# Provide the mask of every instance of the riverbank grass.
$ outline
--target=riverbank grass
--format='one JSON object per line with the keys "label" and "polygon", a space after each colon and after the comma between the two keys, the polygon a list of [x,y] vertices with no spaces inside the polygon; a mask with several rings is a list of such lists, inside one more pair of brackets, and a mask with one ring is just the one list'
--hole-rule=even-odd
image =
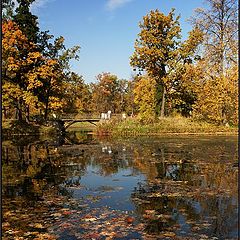
{"label": "riverbank grass", "polygon": [[5,120],[3,121],[2,122],[2,130],[4,135],[24,135],[39,134],[39,126],[33,123],[28,123],[24,121],[10,120]]}
{"label": "riverbank grass", "polygon": [[52,126],[41,125],[33,122],[27,123],[26,121],[10,120],[6,120],[2,121],[2,131],[5,136],[10,135],[47,135],[56,134],[57,132],[56,128],[55,128]]}
{"label": "riverbank grass", "polygon": [[69,126],[68,130],[71,131],[77,131],[81,130],[80,131],[82,130],[87,131],[91,131],[95,130],[96,126],[88,122],[77,122],[75,123],[70,126]]}
{"label": "riverbank grass", "polygon": [[233,134],[237,134],[237,127],[225,126],[221,126],[202,121],[195,120],[190,118],[178,117],[167,117],[156,120],[154,123],[144,123],[137,119],[131,118],[124,121],[118,121],[114,120],[100,124],[98,125],[97,132],[99,133],[103,132],[108,133],[113,136],[130,136],[151,135],[174,134]]}

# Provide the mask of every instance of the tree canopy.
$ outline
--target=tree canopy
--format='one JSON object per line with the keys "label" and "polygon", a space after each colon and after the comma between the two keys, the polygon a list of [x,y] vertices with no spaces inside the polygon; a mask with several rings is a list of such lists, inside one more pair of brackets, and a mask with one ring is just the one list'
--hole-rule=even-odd
{"label": "tree canopy", "polygon": [[2,102],[4,117],[15,118],[28,121],[33,117],[37,116],[46,120],[54,113],[97,113],[106,112],[110,110],[114,113],[126,113],[132,116],[137,114],[139,118],[147,122],[152,122],[159,118],[177,113],[187,117],[199,118],[219,124],[237,124],[238,120],[238,55],[237,0],[207,0],[208,7],[204,9],[196,9],[195,15],[191,18],[192,28],[189,32],[187,38],[183,42],[181,34],[180,16],[176,16],[174,8],[167,14],[162,13],[158,9],[150,11],[139,24],[140,31],[135,42],[133,54],[130,58],[130,65],[138,74],[131,79],[120,79],[115,74],[107,72],[100,73],[92,83],[85,83],[82,76],[72,71],[70,64],[72,60],[79,60],[80,46],[74,46],[68,49],[65,45],[65,40],[63,36],[55,37],[47,31],[41,31],[38,22],[38,17],[31,13],[30,7],[34,0],[4,0],[2,4],[3,8],[2,37]]}
{"label": "tree canopy", "polygon": [[135,43],[135,50],[131,58],[130,65],[136,69],[137,67],[140,73],[144,72],[149,76],[156,81],[156,114],[159,113],[158,109],[160,108],[160,116],[163,117],[165,113],[165,98],[169,96],[171,90],[178,79],[176,79],[179,75],[178,71],[182,70],[183,64],[193,56],[202,39],[202,35],[199,29],[195,28],[189,33],[189,37],[185,42],[181,42],[181,30],[179,20],[179,16],[175,17],[175,11],[173,8],[167,16],[162,13],[157,9],[157,10],[151,12],[143,17],[143,21],[139,25],[141,30]]}

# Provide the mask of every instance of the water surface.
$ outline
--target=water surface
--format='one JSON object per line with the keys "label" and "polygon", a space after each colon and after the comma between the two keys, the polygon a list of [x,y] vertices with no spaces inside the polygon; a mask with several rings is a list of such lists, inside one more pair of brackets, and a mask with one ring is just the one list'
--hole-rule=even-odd
{"label": "water surface", "polygon": [[2,185],[3,201],[3,235],[4,239],[46,239],[237,239],[238,227],[238,195],[237,177],[238,173],[237,156],[237,137],[192,136],[188,137],[146,137],[124,140],[95,139],[90,135],[83,135],[77,132],[73,132],[64,139],[59,138],[45,139],[29,138],[9,139],[2,142],[2,167],[3,181]]}

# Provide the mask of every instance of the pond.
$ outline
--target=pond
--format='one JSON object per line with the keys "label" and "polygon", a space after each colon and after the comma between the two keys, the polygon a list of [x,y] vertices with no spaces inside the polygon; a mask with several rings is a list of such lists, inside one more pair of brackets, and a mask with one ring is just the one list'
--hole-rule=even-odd
{"label": "pond", "polygon": [[59,137],[46,138],[38,137],[3,139],[2,146],[2,210],[3,215],[2,229],[3,239],[149,239],[238,239],[238,162],[237,137],[232,136],[224,137],[203,136],[145,137],[121,140],[101,139],[79,132],[70,132],[65,138]]}

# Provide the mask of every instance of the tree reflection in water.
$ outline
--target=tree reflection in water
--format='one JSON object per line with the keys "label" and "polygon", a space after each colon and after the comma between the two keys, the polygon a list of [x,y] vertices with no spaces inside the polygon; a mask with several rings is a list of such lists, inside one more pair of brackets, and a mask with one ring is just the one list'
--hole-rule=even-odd
{"label": "tree reflection in water", "polygon": [[[169,236],[188,237],[195,239],[201,237],[217,237],[221,239],[233,238],[237,236],[237,168],[234,167],[237,160],[237,142],[235,138],[214,137],[196,138],[151,138],[120,141],[100,140],[92,139],[87,135],[71,133],[67,140],[31,139],[27,142],[22,139],[3,141],[2,148],[2,166],[3,182],[2,186],[3,202],[3,227],[5,239],[11,239],[12,230],[17,237],[32,233],[47,232],[61,221],[66,221],[59,216],[63,213],[65,208],[76,209],[85,214],[94,210],[94,202],[90,206],[82,193],[87,191],[87,186],[83,186],[83,182],[92,182],[95,175],[100,179],[109,179],[108,186],[100,186],[98,181],[94,185],[101,197],[96,196],[96,190],[86,192],[92,194],[90,201],[96,201],[98,205],[109,204],[120,196],[126,194],[127,202],[121,202],[123,208],[132,208],[132,214],[137,222],[127,228],[133,232],[133,227],[136,226],[134,236],[141,236],[145,239],[151,235],[159,238]],[[72,225],[72,232],[79,232],[80,225]],[[127,189],[116,187],[116,181]],[[142,180],[137,180],[135,176],[143,176]],[[140,228],[138,224],[143,223],[144,227]],[[81,194],[81,198],[76,197],[76,194]],[[108,196],[109,200],[101,199]],[[77,217],[72,213],[71,218]],[[33,239],[33,234],[28,236]],[[86,234],[86,228],[82,234]],[[134,203],[134,207],[130,206]]]}

